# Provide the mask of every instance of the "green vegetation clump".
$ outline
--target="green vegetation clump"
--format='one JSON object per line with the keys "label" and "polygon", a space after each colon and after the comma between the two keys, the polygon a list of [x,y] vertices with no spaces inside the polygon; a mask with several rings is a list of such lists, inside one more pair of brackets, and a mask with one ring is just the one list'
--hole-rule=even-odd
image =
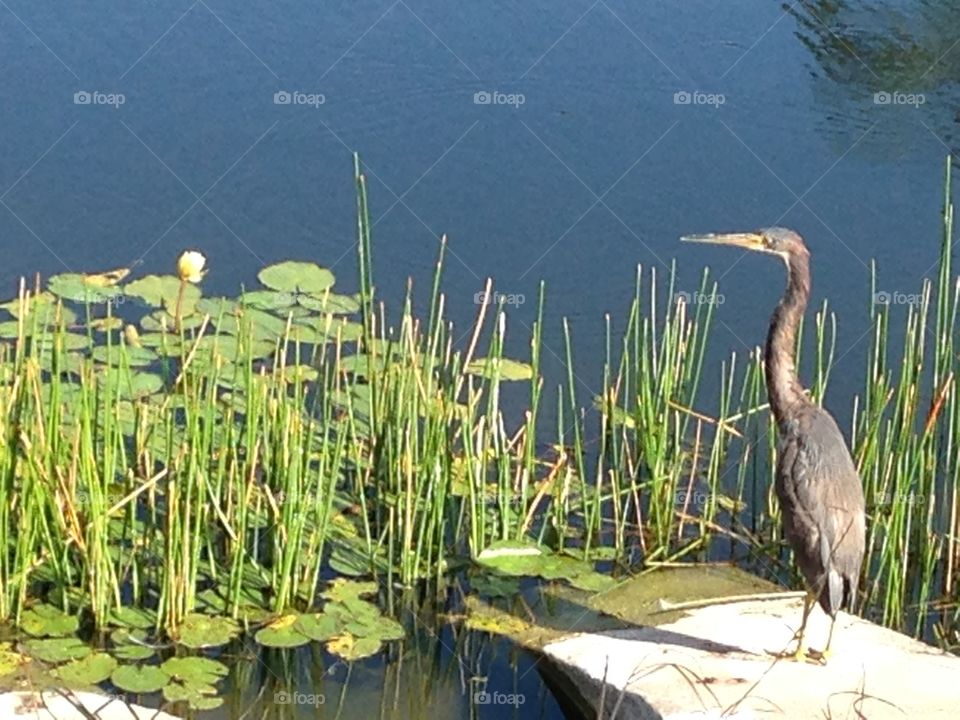
{"label": "green vegetation clump", "polygon": [[[334,273],[312,262],[283,262],[260,271],[261,286],[229,299],[203,296],[204,258],[194,251],[181,257],[176,274],[131,278],[128,271],[59,275],[0,306],[9,315],[0,325],[0,616],[31,636],[21,651],[56,666],[59,679],[84,685],[110,681],[128,692],[155,692],[199,708],[213,706],[223,666],[201,653],[229,643],[247,628],[264,647],[293,648],[317,641],[347,661],[367,657],[405,633],[380,607],[399,587],[463,576],[479,592],[501,597],[516,592],[516,577],[562,580],[591,593],[609,590],[618,574],[706,556],[726,547],[767,575],[799,587],[781,541],[772,481],[776,450],[759,352],[722,363],[715,398],[698,397],[709,335],[712,304],[687,305],[669,277],[665,297],[654,276],[640,272],[623,336],[607,334],[602,392],[583,398],[572,361],[574,341],[564,323],[566,378],[550,397],[555,426],[545,427],[541,366],[544,294],[542,286],[527,359],[504,358],[507,317],[502,306],[482,306],[464,348],[445,315],[442,245],[426,319],[415,317],[409,295],[394,328],[374,297],[366,184],[357,164],[359,294],[337,294]],[[854,401],[853,448],[869,501],[868,555],[862,582],[864,613],[919,636],[934,623],[943,646],[957,646],[958,468],[960,414],[955,379],[959,285],[951,271],[952,214],[948,174],[940,271],[936,287],[927,280],[907,314],[902,350],[895,353],[889,342],[890,306],[871,303],[873,329],[863,395]],[[823,306],[812,332],[812,395],[822,400],[833,363],[836,320]],[[507,393],[527,399],[523,422],[509,428],[502,409]],[[108,638],[101,653],[77,637],[81,615]],[[0,647],[0,683],[20,668],[20,650]],[[705,272],[699,294],[717,293]],[[178,652],[160,663],[159,642]]]}

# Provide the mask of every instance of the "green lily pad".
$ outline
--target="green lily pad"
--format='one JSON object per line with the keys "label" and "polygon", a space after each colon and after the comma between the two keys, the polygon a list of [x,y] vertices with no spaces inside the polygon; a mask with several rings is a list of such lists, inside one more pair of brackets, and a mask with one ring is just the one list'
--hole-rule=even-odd
{"label": "green lily pad", "polygon": [[332,601],[343,603],[352,600],[358,599],[363,595],[370,595],[375,594],[378,590],[378,586],[376,582],[372,581],[360,581],[343,578],[335,578],[331,582],[329,587],[322,593],[322,597]]}
{"label": "green lily pad", "polygon": [[50,278],[48,288],[50,292],[62,298],[83,304],[95,304],[102,303],[115,298],[123,294],[123,290],[115,285],[105,285],[96,281],[99,276],[90,276],[78,273],[63,273]]}
{"label": "green lily pad", "polygon": [[78,618],[67,614],[52,605],[42,604],[31,607],[21,615],[20,627],[29,634],[35,637],[63,637],[72,635],[77,631],[79,624]]}
{"label": "green lily pad", "polygon": [[166,660],[160,667],[164,672],[173,677],[184,682],[202,684],[212,684],[228,674],[228,668],[219,661],[204,657],[190,656],[192,657],[177,657]]}
{"label": "green lily pad", "polygon": [[237,622],[230,617],[204,615],[197,613],[187,614],[180,626],[177,640],[181,644],[194,649],[222,646],[226,644],[239,635],[240,628]]}
{"label": "green lily pad", "polygon": [[[178,277],[170,275],[149,275],[125,285],[124,292],[129,296],[136,297],[144,301],[147,305],[158,308],[162,308],[172,315],[175,310],[182,283]],[[197,303],[202,296],[200,289],[195,284],[185,283],[183,291],[183,297],[181,305],[181,317],[187,317],[195,311]]]}
{"label": "green lily pad", "polygon": [[129,399],[142,398],[157,392],[163,388],[164,383],[162,378],[157,374],[134,370],[129,372],[116,368],[104,368],[97,376],[101,387],[109,385],[113,396]]}
{"label": "green lily pad", "polygon": [[570,584],[576,588],[591,592],[602,592],[610,589],[617,584],[616,580],[608,575],[596,572],[588,572],[569,578]]}
{"label": "green lily pad", "polygon": [[110,635],[111,639],[115,645],[110,651],[113,656],[121,660],[128,660],[133,661],[144,660],[153,656],[157,652],[147,645],[147,634],[143,629],[117,628]]}
{"label": "green lily pad", "polygon": [[95,361],[118,367],[126,365],[133,367],[148,366],[159,359],[158,354],[146,347],[137,347],[115,344],[109,347],[105,345],[99,345],[93,349],[92,356]]}
{"label": "green lily pad", "polygon": [[360,303],[352,297],[330,293],[321,296],[305,295],[298,295],[296,300],[299,305],[310,310],[330,314],[354,314],[360,311]]}
{"label": "green lily pad", "polygon": [[171,683],[163,688],[163,694],[165,699],[170,702],[186,702],[192,710],[212,710],[223,704],[222,698],[216,696],[217,691],[215,687],[202,683],[186,682],[188,683]]}
{"label": "green lily pad", "polygon": [[465,369],[465,373],[486,377],[490,379],[498,376],[500,380],[509,381],[519,381],[532,379],[533,368],[528,364],[505,358],[477,358],[468,364]]}
{"label": "green lily pad", "polygon": [[287,309],[293,306],[296,302],[296,296],[294,293],[274,290],[258,290],[256,291],[246,292],[238,298],[238,302],[247,307],[271,311]]}
{"label": "green lily pad", "polygon": [[118,688],[124,691],[136,694],[145,694],[159,691],[169,683],[171,677],[159,667],[150,665],[145,666],[121,665],[110,675],[111,682]]}
{"label": "green lily pad", "polygon": [[0,643],[0,678],[19,671],[21,667],[29,662],[29,658],[13,650],[11,642]]}
{"label": "green lily pad", "polygon": [[348,661],[355,661],[369,657],[377,653],[380,649],[382,644],[379,638],[362,637],[358,638],[349,633],[344,633],[328,641],[325,646],[330,653]]}
{"label": "green lily pad", "polygon": [[286,261],[263,269],[258,275],[259,280],[266,286],[274,290],[319,294],[326,290],[334,284],[335,278],[331,271],[311,262]]}
{"label": "green lily pad", "polygon": [[62,680],[69,686],[78,686],[95,685],[108,679],[117,667],[118,663],[116,659],[107,653],[93,653],[81,659],[72,661],[54,670],[54,675]]}
{"label": "green lily pad", "polygon": [[77,637],[64,638],[31,639],[24,642],[24,647],[31,656],[49,663],[59,663],[82,658],[90,654],[92,650],[90,646],[84,643]]}
{"label": "green lily pad", "polygon": [[87,323],[87,327],[98,332],[106,332],[123,328],[124,324],[123,320],[115,316],[91,318]]}
{"label": "green lily pad", "polygon": [[343,632],[343,625],[340,618],[332,614],[319,613],[317,614],[304,614],[299,616],[294,623],[294,629],[311,640],[323,642]]}
{"label": "green lily pad", "polygon": [[278,618],[263,628],[257,631],[255,638],[258,643],[267,647],[282,648],[298,647],[309,643],[311,639],[297,629],[296,624],[299,616],[295,614],[288,614]]}

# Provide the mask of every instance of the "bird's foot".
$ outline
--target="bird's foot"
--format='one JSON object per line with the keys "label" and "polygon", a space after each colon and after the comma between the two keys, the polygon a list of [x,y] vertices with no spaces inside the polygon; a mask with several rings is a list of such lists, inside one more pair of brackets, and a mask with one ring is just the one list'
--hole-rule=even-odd
{"label": "bird's foot", "polygon": [[821,665],[826,665],[831,655],[831,651],[828,648],[822,651],[811,649],[809,649],[807,653],[808,658]]}

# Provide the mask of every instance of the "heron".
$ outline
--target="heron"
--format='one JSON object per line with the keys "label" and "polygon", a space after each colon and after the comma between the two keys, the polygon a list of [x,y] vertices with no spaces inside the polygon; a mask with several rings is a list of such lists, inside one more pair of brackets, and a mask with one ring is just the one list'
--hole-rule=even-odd
{"label": "heron", "polygon": [[[802,620],[796,635],[796,652],[784,654],[799,660],[809,657],[824,663],[829,655],[837,613],[843,608],[853,610],[865,548],[865,505],[861,481],[844,437],[831,414],[811,400],[800,383],[794,361],[795,341],[809,299],[811,283],[810,254],[801,236],[792,230],[776,227],[756,231],[683,236],[682,241],[732,246],[779,256],[786,264],[786,289],[771,317],[764,354],[767,393],[779,435],[775,487],[781,510],[784,535],[792,549],[806,586]],[[805,652],[804,635],[810,614],[816,602],[831,619],[825,650]]]}

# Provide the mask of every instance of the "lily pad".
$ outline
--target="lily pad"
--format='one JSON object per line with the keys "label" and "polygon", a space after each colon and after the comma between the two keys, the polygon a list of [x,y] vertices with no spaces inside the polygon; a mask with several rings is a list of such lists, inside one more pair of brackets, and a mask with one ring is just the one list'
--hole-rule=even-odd
{"label": "lily pad", "polygon": [[378,586],[376,582],[372,581],[360,581],[343,578],[336,578],[331,581],[330,585],[322,594],[323,597],[332,601],[341,602],[346,602],[351,600],[358,599],[363,595],[370,595],[375,594],[378,590]]}
{"label": "lily pad", "polygon": [[146,666],[120,665],[110,676],[111,682],[119,689],[136,694],[144,694],[156,692],[165,687],[170,682],[170,675],[157,666],[150,665]]}
{"label": "lily pad", "polygon": [[160,668],[169,675],[184,682],[202,684],[212,684],[228,674],[228,668],[219,661],[204,657],[191,656],[170,658],[161,664]]}
{"label": "lily pad", "polygon": [[136,628],[146,630],[153,628],[156,624],[157,616],[155,611],[143,608],[126,606],[113,610],[110,614],[108,620],[111,625],[122,627]]}
{"label": "lily pad", "polygon": [[239,634],[240,628],[237,622],[230,617],[204,615],[199,613],[192,613],[185,617],[179,629],[178,642],[188,647],[197,649],[220,646],[228,643]]}
{"label": "lily pad", "polygon": [[119,628],[111,632],[111,639],[115,645],[110,651],[113,656],[121,660],[144,660],[153,656],[156,651],[147,645],[147,633],[141,629]]}
{"label": "lily pad", "polygon": [[297,629],[296,624],[299,616],[295,614],[288,614],[278,618],[256,633],[255,638],[258,643],[267,647],[286,648],[298,647],[309,643],[311,639]]}
{"label": "lily pad", "polygon": [[56,669],[54,675],[64,681],[67,685],[78,686],[95,685],[108,679],[117,667],[118,663],[116,659],[107,653],[93,653],[81,659],[72,661]]}
{"label": "lily pad", "polygon": [[29,662],[29,658],[13,650],[10,642],[4,642],[0,644],[0,677],[11,674],[20,670],[21,666]]}
{"label": "lily pad", "polygon": [[22,614],[20,625],[23,630],[35,637],[64,637],[72,635],[77,631],[79,624],[78,618],[67,614],[53,606],[44,604],[34,606]]}
{"label": "lily pad", "polygon": [[82,658],[90,654],[92,650],[90,646],[82,642],[78,637],[65,638],[30,639],[24,642],[24,647],[31,656],[49,663],[59,663]]}
{"label": "lily pad", "polygon": [[330,314],[354,314],[360,311],[360,303],[354,298],[349,296],[330,293],[326,293],[322,296],[302,295],[297,296],[296,300],[299,305],[310,310]]}
{"label": "lily pad", "polygon": [[99,362],[115,366],[129,365],[131,367],[147,366],[159,359],[158,355],[148,348],[143,347],[123,346],[116,344],[109,347],[102,345],[95,347],[92,352],[93,359]]}
{"label": "lily pad", "polygon": [[302,292],[310,294],[319,294],[326,290],[334,284],[335,278],[331,271],[311,262],[286,261],[263,269],[258,275],[259,280],[266,286],[274,290],[293,292]]}
{"label": "lily pad", "polygon": [[[124,291],[127,295],[139,298],[152,307],[162,308],[172,315],[175,311],[178,296],[181,291],[182,282],[178,277],[170,275],[148,275],[125,286]],[[191,315],[202,295],[200,289],[194,284],[188,283],[183,286],[183,297],[181,305],[182,318]]]}
{"label": "lily pad", "polygon": [[115,284],[104,283],[104,275],[86,275],[78,273],[63,273],[50,278],[48,285],[50,292],[62,298],[83,304],[95,304],[102,303],[115,298],[123,294],[123,290]]}
{"label": "lily pad", "polygon": [[325,613],[299,615],[293,626],[297,631],[311,640],[320,642],[328,640],[341,633],[343,629],[341,620],[336,615]]}
{"label": "lily pad", "polygon": [[157,374],[134,370],[129,372],[116,368],[106,368],[98,374],[98,381],[102,387],[109,385],[112,393],[115,397],[130,399],[142,398],[157,392],[164,386],[163,379]]}
{"label": "lily pad", "polygon": [[362,637],[358,638],[350,633],[344,633],[326,642],[325,646],[328,652],[348,661],[353,661],[372,656],[380,650],[382,643],[379,638]]}
{"label": "lily pad", "polygon": [[217,689],[209,684],[188,682],[189,683],[171,683],[163,688],[163,694],[165,699],[170,702],[186,702],[193,710],[212,710],[223,704],[222,698],[216,696]]}
{"label": "lily pad", "polygon": [[465,373],[486,377],[490,379],[497,377],[501,380],[508,381],[519,381],[532,379],[533,369],[529,364],[506,358],[478,358],[469,363],[465,369]]}

